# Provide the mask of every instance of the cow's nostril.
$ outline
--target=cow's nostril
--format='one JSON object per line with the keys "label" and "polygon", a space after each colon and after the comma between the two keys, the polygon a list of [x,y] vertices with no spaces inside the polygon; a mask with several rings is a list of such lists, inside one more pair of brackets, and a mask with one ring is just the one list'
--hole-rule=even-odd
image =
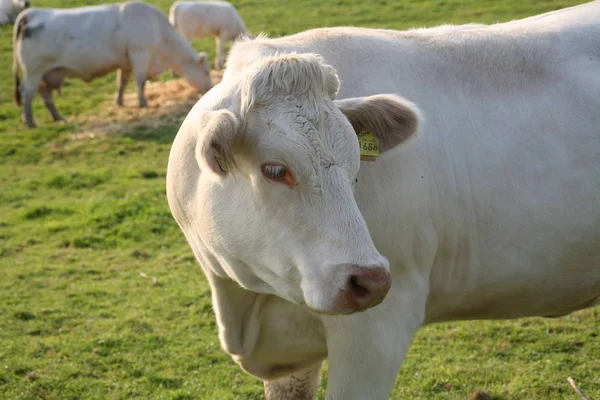
{"label": "cow's nostril", "polygon": [[348,276],[345,288],[345,303],[352,305],[353,311],[364,310],[379,304],[383,300],[391,286],[391,283],[389,271],[382,267],[362,267],[356,272]]}
{"label": "cow's nostril", "polygon": [[355,297],[358,299],[364,298],[370,294],[370,291],[366,288],[360,285],[358,281],[359,281],[359,279],[356,275],[352,275],[350,278],[349,283],[349,288]]}

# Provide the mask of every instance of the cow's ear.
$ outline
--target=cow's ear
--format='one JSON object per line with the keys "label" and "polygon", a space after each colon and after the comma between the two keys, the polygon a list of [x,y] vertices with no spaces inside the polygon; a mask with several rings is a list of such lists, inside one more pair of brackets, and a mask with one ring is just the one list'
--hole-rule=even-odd
{"label": "cow's ear", "polygon": [[419,109],[412,103],[399,96],[386,94],[387,95],[376,95],[365,97],[336,100],[335,103],[350,122],[357,134],[367,131],[379,138],[382,153],[395,147],[417,133],[421,117]]}
{"label": "cow's ear", "polygon": [[198,122],[198,129],[199,139],[196,151],[196,157],[203,171],[207,167],[215,173],[223,177],[234,169],[235,163],[234,154],[238,138],[239,120],[233,113],[227,110],[205,111]]}

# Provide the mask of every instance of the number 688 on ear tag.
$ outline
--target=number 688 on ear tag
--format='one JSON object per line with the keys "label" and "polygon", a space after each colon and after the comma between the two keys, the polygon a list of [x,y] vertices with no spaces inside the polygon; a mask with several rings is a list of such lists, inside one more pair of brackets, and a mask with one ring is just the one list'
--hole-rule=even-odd
{"label": "number 688 on ear tag", "polygon": [[357,134],[360,148],[360,159],[364,161],[375,161],[380,154],[380,143],[379,139],[370,132],[364,130]]}

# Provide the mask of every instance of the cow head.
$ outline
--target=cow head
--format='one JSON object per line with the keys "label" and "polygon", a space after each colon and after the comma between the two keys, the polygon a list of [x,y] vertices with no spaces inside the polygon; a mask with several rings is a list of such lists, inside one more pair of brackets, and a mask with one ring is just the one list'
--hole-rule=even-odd
{"label": "cow head", "polygon": [[179,75],[179,73],[196,89],[204,93],[211,89],[213,85],[210,75],[210,68],[207,54],[203,52],[198,52],[192,63],[184,65],[182,71],[176,71]]}
{"label": "cow head", "polygon": [[167,187],[170,207],[207,274],[233,280],[250,291],[273,294],[297,304],[303,304],[318,312],[336,314],[357,312],[375,306],[383,300],[391,284],[388,261],[375,248],[352,192],[360,164],[360,152],[356,132],[366,128],[380,138],[382,153],[400,144],[417,131],[418,112],[412,104],[395,95],[380,95],[335,101],[339,83],[336,71],[318,56],[310,54],[289,54],[265,58],[228,81],[224,80],[199,101],[182,125],[172,150],[168,170]]}

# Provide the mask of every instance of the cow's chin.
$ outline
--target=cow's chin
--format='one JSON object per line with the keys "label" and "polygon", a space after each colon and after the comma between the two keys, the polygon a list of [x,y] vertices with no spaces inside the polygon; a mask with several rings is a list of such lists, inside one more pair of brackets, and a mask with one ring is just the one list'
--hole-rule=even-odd
{"label": "cow's chin", "polygon": [[360,304],[351,293],[344,291],[340,291],[340,292],[331,303],[331,307],[326,307],[311,305],[308,301],[304,304],[314,313],[325,315],[347,315],[365,311],[381,304],[387,295],[387,291],[377,298],[372,300],[367,304]]}
{"label": "cow's chin", "polygon": [[308,306],[309,310],[317,314],[334,316],[341,315],[348,315],[352,314],[366,311],[380,304],[383,300],[383,297],[379,302],[370,307],[362,309],[357,307],[355,308],[347,307],[327,309],[319,309]]}
{"label": "cow's chin", "polygon": [[356,313],[364,310],[341,309],[334,310],[330,309],[319,309],[313,308],[309,306],[308,309],[312,312],[316,314],[333,316],[344,315],[348,315]]}

